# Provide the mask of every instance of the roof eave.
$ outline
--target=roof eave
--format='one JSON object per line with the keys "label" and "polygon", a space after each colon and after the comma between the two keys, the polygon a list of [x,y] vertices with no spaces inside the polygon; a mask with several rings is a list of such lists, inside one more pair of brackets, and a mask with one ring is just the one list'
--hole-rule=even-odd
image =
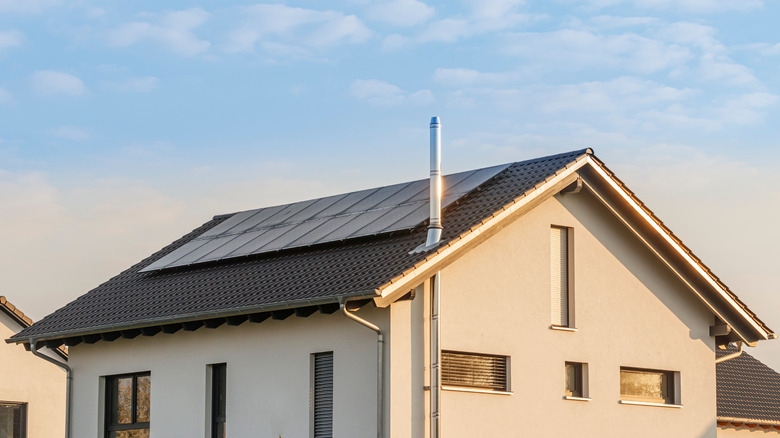
{"label": "roof eave", "polygon": [[378,295],[378,291],[370,291],[336,295],[315,299],[289,300],[272,304],[225,309],[215,311],[199,312],[134,322],[82,328],[68,331],[61,331],[28,335],[21,332],[5,340],[8,343],[26,344],[32,341],[39,342],[63,339],[72,337],[85,336],[118,331],[138,329],[169,324],[199,321],[215,318],[224,318],[263,312],[268,312],[337,303],[341,300],[358,299],[370,299]]}

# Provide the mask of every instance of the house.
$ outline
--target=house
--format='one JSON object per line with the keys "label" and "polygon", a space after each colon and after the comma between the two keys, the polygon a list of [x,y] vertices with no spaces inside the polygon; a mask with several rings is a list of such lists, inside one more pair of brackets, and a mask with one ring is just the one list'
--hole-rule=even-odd
{"label": "house", "polygon": [[431,124],[432,164],[430,179],[218,216],[8,340],[17,343],[69,347],[73,382],[72,401],[73,437],[397,437],[554,436],[716,437],[716,351],[733,343],[752,345],[777,336],[675,236],[589,149],[440,177],[440,126],[436,118]]}
{"label": "house", "polygon": [[[64,435],[65,429],[66,374],[61,368],[41,358],[30,355],[22,345],[8,344],[0,346],[0,438],[44,438]],[[0,335],[5,339],[32,325],[33,321],[4,297],[0,295]],[[67,361],[67,353],[62,349],[51,349],[44,348],[39,352],[51,360]]]}
{"label": "house", "polygon": [[[717,402],[718,438],[756,437],[780,437],[780,374],[747,353],[743,353],[732,359],[717,364]],[[718,357],[736,353],[735,347],[718,351]]]}

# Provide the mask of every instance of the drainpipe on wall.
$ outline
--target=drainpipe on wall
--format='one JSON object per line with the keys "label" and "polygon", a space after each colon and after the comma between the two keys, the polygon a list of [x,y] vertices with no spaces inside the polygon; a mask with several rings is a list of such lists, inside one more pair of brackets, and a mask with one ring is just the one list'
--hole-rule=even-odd
{"label": "drainpipe on wall", "polygon": [[743,352],[743,343],[741,342],[737,342],[738,347],[738,351],[716,359],[715,362],[716,364],[730,360],[740,356]]}
{"label": "drainpipe on wall", "polygon": [[431,360],[430,378],[431,386],[430,398],[431,412],[431,438],[441,438],[441,432],[441,355],[440,307],[440,290],[441,272],[437,272],[432,278],[431,299],[431,328],[430,332]]}
{"label": "drainpipe on wall", "polygon": [[36,342],[31,337],[30,341],[31,351],[34,355],[43,359],[65,370],[67,375],[66,392],[66,402],[65,425],[65,437],[70,438],[71,436],[70,426],[71,408],[72,375],[72,369],[67,365],[39,352],[37,348]]}
{"label": "drainpipe on wall", "polygon": [[346,306],[346,302],[340,298],[339,300],[341,311],[345,316],[370,329],[377,333],[377,438],[382,438],[383,434],[383,422],[384,410],[383,406],[384,396],[384,342],[382,330],[378,326],[363,319],[354,314],[349,312]]}

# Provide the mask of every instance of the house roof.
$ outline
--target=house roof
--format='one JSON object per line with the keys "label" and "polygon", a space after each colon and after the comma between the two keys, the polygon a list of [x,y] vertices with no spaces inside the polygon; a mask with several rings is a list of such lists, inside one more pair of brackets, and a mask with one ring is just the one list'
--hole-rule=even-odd
{"label": "house roof", "polygon": [[24,328],[28,327],[33,324],[32,319],[27,316],[19,309],[10,302],[9,302],[5,296],[0,296],[0,309],[6,314],[13,319],[18,323]]}
{"label": "house roof", "polygon": [[[32,319],[27,316],[18,308],[14,305],[4,296],[0,296],[0,310],[16,322],[23,328],[29,327],[34,323]],[[63,347],[58,347],[53,349],[58,355],[64,359],[67,359],[67,350]]]}
{"label": "house roof", "polygon": [[[747,353],[743,352],[741,356],[716,364],[717,390],[717,416],[719,421],[733,423],[746,423],[780,425],[780,374]],[[736,347],[731,347],[727,349],[717,351],[717,357],[736,352]]]}
{"label": "house roof", "polygon": [[[45,340],[47,346],[104,340],[175,331],[179,329],[194,330],[202,326],[213,327],[223,323],[239,324],[247,319],[258,322],[270,316],[280,320],[292,314],[305,317],[318,310],[325,313],[336,311],[339,299],[374,299],[378,304],[387,305],[416,286],[430,269],[437,269],[470,242],[479,242],[473,236],[489,236],[489,228],[518,212],[521,205],[529,208],[579,179],[585,167],[599,169],[607,180],[617,181],[616,189],[635,202],[639,202],[595,157],[589,148],[495,167],[498,171],[466,193],[462,194],[444,210],[442,244],[428,251],[414,251],[425,239],[427,221],[375,234],[314,243],[308,246],[295,246],[212,261],[191,260],[194,264],[177,265],[169,255],[197,240],[217,234],[239,215],[252,216],[242,212],[218,216],[11,338],[8,342],[25,342],[30,339]],[[699,295],[725,321],[748,327],[750,340],[767,339],[773,333],[724,286],[715,298]],[[711,283],[718,280],[682,245],[684,255]],[[661,234],[674,236],[650,212],[649,218]],[[296,203],[278,207],[278,211],[285,211]],[[674,244],[683,245],[674,237]]]}

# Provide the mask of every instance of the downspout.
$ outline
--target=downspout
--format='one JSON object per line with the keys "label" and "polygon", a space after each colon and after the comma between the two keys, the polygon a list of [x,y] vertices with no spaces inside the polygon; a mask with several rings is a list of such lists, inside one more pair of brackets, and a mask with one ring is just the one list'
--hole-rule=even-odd
{"label": "downspout", "polygon": [[729,354],[715,360],[716,364],[724,362],[735,358],[740,356],[743,352],[743,342],[737,342],[738,347],[738,351],[734,353]]}
{"label": "downspout", "polygon": [[384,398],[384,342],[382,330],[376,325],[361,318],[354,314],[349,312],[346,306],[346,302],[340,298],[339,302],[342,313],[347,317],[372,330],[377,333],[377,438],[382,438],[383,434]]}
{"label": "downspout", "polygon": [[430,331],[431,365],[430,374],[431,390],[430,394],[431,416],[430,424],[431,430],[430,438],[440,438],[441,436],[441,370],[441,342],[440,319],[440,290],[441,272],[437,272],[432,278],[431,299],[431,327]]}
{"label": "downspout", "polygon": [[68,365],[43,354],[38,352],[36,342],[31,337],[30,340],[31,352],[35,355],[65,370],[67,375],[66,390],[66,402],[65,425],[65,437],[70,438],[71,436],[70,426],[71,408],[72,375],[72,370]]}

